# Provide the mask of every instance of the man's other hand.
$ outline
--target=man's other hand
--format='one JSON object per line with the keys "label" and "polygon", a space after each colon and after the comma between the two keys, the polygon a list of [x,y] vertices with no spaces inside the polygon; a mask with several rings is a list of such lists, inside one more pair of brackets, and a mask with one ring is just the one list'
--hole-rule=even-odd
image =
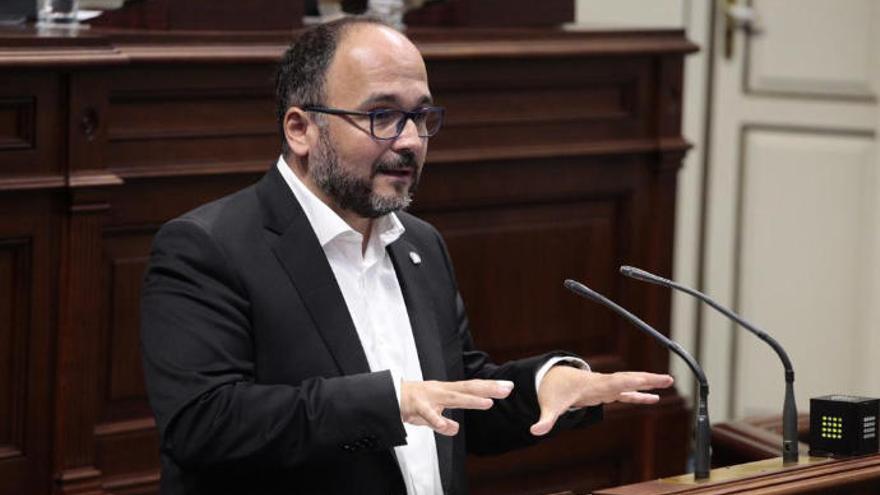
{"label": "man's other hand", "polygon": [[647,390],[666,388],[672,385],[674,379],[670,376],[643,372],[620,372],[609,374],[588,371],[568,366],[553,366],[542,379],[538,393],[538,400],[541,413],[538,422],[532,425],[530,430],[533,435],[539,436],[548,433],[553,427],[558,417],[573,407],[576,408],[592,406],[613,402],[622,402],[638,404],[655,404],[659,399],[659,395],[641,392]]}
{"label": "man's other hand", "polygon": [[455,436],[459,430],[459,423],[441,415],[445,409],[471,409],[486,410],[492,407],[494,399],[504,399],[511,393],[514,383],[509,381],[475,379],[464,381],[451,382],[429,381],[402,381],[400,390],[401,396],[400,403],[401,417],[404,422],[416,425],[427,425],[435,431],[446,436]]}

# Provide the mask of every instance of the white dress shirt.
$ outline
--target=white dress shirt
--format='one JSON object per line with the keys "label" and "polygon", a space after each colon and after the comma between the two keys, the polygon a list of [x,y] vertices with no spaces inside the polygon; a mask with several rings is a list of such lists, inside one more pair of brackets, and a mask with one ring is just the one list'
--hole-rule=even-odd
{"label": "white dress shirt", "polygon": [[[395,270],[385,248],[404,234],[405,228],[393,212],[374,220],[366,250],[362,249],[363,237],[307,188],[280,157],[276,166],[301,206],[313,229],[331,267],[353,321],[371,371],[389,370],[392,375],[396,394],[400,401],[400,380],[415,381],[423,380],[409,317]],[[408,444],[393,448],[405,482],[408,495],[443,495],[434,432],[428,427],[404,423]],[[567,358],[553,358],[543,365],[536,375],[536,390],[547,369],[562,360],[571,361],[582,367],[588,367],[582,360]]]}

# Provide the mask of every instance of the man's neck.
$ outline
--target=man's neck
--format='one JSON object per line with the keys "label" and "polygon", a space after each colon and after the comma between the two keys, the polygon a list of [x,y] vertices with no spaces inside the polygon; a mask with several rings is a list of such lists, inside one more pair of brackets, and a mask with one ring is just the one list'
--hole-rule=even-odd
{"label": "man's neck", "polygon": [[295,163],[287,162],[289,167],[300,180],[314,195],[331,209],[351,227],[363,236],[362,253],[366,251],[372,230],[373,222],[372,218],[363,217],[354,212],[340,208],[322,189],[315,184],[301,165]]}

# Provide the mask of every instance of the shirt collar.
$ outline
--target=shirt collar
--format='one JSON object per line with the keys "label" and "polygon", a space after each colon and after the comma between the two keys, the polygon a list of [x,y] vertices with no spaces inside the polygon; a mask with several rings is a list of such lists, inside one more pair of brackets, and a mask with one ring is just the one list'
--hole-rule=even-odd
{"label": "shirt collar", "polygon": [[[353,241],[362,242],[363,236],[349,225],[333,210],[304,185],[288,165],[281,155],[276,165],[282,176],[301,206],[314,231],[321,246],[324,247],[335,239],[345,240],[349,239]],[[373,223],[371,237],[371,242],[378,240],[383,248],[395,241],[405,232],[405,228],[395,213],[390,213],[377,218]]]}

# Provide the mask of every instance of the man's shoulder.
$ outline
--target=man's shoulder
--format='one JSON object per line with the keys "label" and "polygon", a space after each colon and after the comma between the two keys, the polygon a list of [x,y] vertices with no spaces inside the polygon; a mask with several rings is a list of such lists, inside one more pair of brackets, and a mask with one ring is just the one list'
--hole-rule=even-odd
{"label": "man's shoulder", "polygon": [[260,208],[254,184],[245,188],[223,197],[204,204],[166,222],[161,228],[157,239],[164,238],[163,233],[171,236],[173,232],[182,233],[189,232],[188,237],[193,236],[213,239],[213,242],[224,244],[228,241],[236,242],[236,240],[253,236],[255,227],[260,228]]}
{"label": "man's shoulder", "polygon": [[169,221],[166,225],[185,223],[194,225],[212,236],[249,227],[259,218],[259,204],[255,191],[255,184],[228,195],[201,205]]}

